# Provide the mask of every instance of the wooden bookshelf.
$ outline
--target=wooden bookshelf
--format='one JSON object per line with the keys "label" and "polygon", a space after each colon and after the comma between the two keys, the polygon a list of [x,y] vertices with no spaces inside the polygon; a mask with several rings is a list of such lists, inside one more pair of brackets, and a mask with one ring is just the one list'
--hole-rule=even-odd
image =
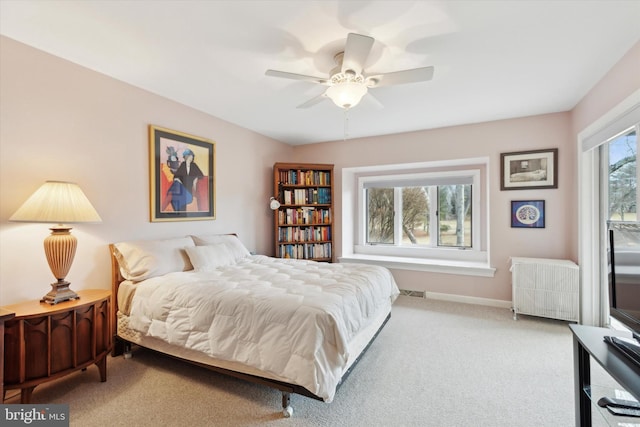
{"label": "wooden bookshelf", "polygon": [[330,164],[284,163],[276,163],[273,168],[274,174],[274,196],[281,204],[280,208],[274,211],[274,227],[275,257],[305,259],[320,261],[332,262],[334,250],[333,245],[333,229],[334,213],[333,208],[334,196],[333,191],[334,179],[333,172],[334,166]]}

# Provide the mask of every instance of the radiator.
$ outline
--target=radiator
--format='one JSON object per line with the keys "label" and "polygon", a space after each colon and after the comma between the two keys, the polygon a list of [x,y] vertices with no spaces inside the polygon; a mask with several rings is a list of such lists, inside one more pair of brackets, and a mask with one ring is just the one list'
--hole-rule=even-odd
{"label": "radiator", "polygon": [[579,322],[579,268],[574,262],[567,260],[512,257],[511,262],[513,311],[515,320],[518,314],[523,314]]}

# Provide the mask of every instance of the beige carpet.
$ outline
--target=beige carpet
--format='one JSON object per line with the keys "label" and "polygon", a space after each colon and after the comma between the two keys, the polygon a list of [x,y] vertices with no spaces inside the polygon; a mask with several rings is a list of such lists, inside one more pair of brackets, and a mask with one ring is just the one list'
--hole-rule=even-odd
{"label": "beige carpet", "polygon": [[[138,348],[131,359],[108,357],[108,382],[100,383],[96,367],[38,387],[34,391],[32,403],[69,403],[71,426],[263,426],[499,426],[554,427],[574,425],[573,373],[571,334],[566,322],[522,316],[514,322],[510,310],[401,296],[394,306],[391,319],[329,404],[292,394],[293,418],[283,418],[281,412],[281,393],[276,390],[230,378]],[[14,391],[9,391],[7,403],[18,403]],[[596,371],[591,377],[594,383],[600,379]],[[601,381],[609,381],[603,373]]]}

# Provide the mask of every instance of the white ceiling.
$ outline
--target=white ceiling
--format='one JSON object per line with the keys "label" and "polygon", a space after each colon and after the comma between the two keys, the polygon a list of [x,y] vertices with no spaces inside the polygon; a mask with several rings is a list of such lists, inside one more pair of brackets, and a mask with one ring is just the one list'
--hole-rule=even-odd
{"label": "white ceiling", "polygon": [[309,109],[296,109],[298,105],[323,92],[325,87],[306,82],[264,76],[266,68],[327,77],[335,54],[343,49],[348,32],[368,35],[376,39],[364,71],[370,74],[430,66],[436,67],[433,81],[372,89],[383,109],[367,98],[348,112],[348,138],[395,133],[570,110],[640,38],[640,0],[631,0],[305,1],[122,0],[116,1],[0,0],[0,34],[291,145],[343,139],[345,135],[345,112],[327,100]]}

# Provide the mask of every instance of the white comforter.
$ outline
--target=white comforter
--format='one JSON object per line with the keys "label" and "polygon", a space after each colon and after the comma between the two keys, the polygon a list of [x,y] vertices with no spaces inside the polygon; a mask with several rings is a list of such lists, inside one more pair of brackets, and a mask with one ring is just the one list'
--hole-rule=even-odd
{"label": "white comforter", "polygon": [[222,267],[210,272],[182,272],[149,279],[138,284],[131,306],[130,326],[143,334],[198,351],[219,359],[239,362],[286,379],[307,389],[328,402],[332,400],[348,359],[348,342],[384,310],[388,310],[399,292],[392,275],[386,268],[361,264],[333,264],[271,258],[257,255],[249,257],[234,265]]}

